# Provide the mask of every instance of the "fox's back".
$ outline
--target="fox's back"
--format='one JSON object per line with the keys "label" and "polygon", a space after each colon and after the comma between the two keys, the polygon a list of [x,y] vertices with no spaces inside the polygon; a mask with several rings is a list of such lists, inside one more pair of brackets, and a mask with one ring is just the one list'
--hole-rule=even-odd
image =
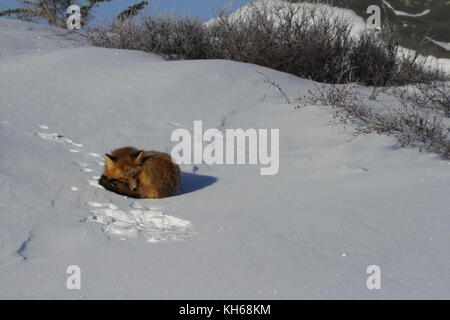
{"label": "fox's back", "polygon": [[178,189],[180,182],[180,170],[178,165],[173,162],[171,156],[165,153],[153,151],[145,152],[145,159],[142,165],[142,170],[138,176],[140,193],[144,193],[144,197],[157,198],[167,197],[175,194]]}

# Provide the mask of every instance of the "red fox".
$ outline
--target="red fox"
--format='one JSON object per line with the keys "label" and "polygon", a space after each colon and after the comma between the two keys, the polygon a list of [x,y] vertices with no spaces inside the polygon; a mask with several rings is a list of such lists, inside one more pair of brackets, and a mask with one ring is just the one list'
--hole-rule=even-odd
{"label": "red fox", "polygon": [[167,197],[176,193],[180,183],[180,170],[177,164],[173,162],[171,156],[165,153],[153,151],[145,151],[130,147],[126,147],[115,150],[110,154],[105,154],[105,165],[103,177],[100,180],[100,184],[109,190],[120,194],[138,198],[150,198],[155,199]]}
{"label": "red fox", "polygon": [[135,191],[131,191],[128,183],[120,180],[114,179],[109,179],[104,175],[103,174],[99,181],[99,184],[103,186],[106,189],[110,191],[121,195],[130,197],[135,198],[140,198],[139,192]]}

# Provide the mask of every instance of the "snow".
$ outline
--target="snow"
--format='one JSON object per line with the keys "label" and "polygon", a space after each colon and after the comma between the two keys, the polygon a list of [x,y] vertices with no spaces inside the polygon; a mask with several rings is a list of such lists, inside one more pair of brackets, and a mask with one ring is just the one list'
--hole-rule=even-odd
{"label": "snow", "polygon": [[190,222],[174,217],[166,215],[156,209],[150,208],[146,210],[136,209],[125,211],[120,210],[117,206],[110,203],[104,203],[88,202],[87,205],[94,209],[89,210],[92,215],[85,221],[95,222],[102,225],[102,229],[106,234],[118,235],[122,236],[122,239],[133,238],[138,238],[150,242],[155,242],[173,240],[182,240],[191,224]]}
{"label": "snow", "polygon": [[[450,298],[450,213],[450,162],[414,149],[401,149],[392,137],[369,135],[352,139],[353,127],[329,124],[333,113],[326,107],[310,106],[296,110],[274,89],[269,90],[257,70],[278,82],[290,98],[301,96],[314,87],[310,81],[255,65],[216,60],[168,62],[157,56],[140,52],[90,47],[76,36],[59,29],[6,19],[0,19],[0,222],[0,298],[82,299],[107,298],[266,299],[368,298],[381,299],[406,298]],[[274,176],[260,176],[258,166],[234,165],[182,165],[182,187],[176,196],[159,200],[136,200],[110,193],[97,184],[103,165],[101,156],[115,148],[128,145],[169,152],[175,144],[169,140],[173,130],[180,127],[192,129],[195,120],[202,120],[204,128],[280,129],[280,172]],[[368,290],[366,269],[372,265],[380,265],[382,290]],[[67,267],[77,264],[81,270],[81,290],[66,289]]]}
{"label": "snow", "polygon": [[430,9],[427,9],[420,13],[414,14],[408,13],[403,11],[395,10],[393,6],[387,1],[383,0],[383,3],[390,9],[391,9],[396,16],[400,16],[415,17],[421,17],[427,15],[429,12],[430,14]]}
{"label": "snow", "polygon": [[450,51],[450,43],[446,42],[438,41],[433,39],[429,37],[425,37],[426,39],[443,48],[447,51]]}
{"label": "snow", "polygon": [[[352,26],[351,33],[353,34],[357,34],[366,30],[366,22],[352,10],[337,7],[324,3],[316,2],[318,3],[310,2],[288,3],[286,1],[278,0],[257,0],[243,6],[231,13],[230,17],[231,21],[237,21],[243,19],[252,14],[255,9],[272,15],[271,18],[277,21],[278,17],[277,14],[281,13],[281,16],[288,15],[291,8],[295,13],[293,17],[300,19],[304,13],[307,14],[314,10],[329,13],[331,18],[341,18],[348,22]],[[207,25],[214,23],[217,18],[213,18],[205,23]]]}

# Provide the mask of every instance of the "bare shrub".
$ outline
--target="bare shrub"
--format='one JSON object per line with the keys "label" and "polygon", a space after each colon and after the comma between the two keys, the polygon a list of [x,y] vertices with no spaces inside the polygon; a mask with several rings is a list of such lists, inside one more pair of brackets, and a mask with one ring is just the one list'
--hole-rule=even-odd
{"label": "bare shrub", "polygon": [[430,65],[427,65],[427,61],[429,60],[429,57],[426,58],[422,56],[419,60],[419,52],[415,51],[411,51],[413,52],[404,53],[398,58],[399,64],[398,70],[394,78],[393,85],[399,85],[421,83],[430,83],[434,81],[448,81],[450,77],[441,70],[434,68]]}
{"label": "bare shrub", "polygon": [[115,19],[111,25],[107,26],[98,26],[90,28],[88,32],[89,37],[94,45],[103,47],[124,49],[141,50],[161,55],[168,59],[204,59],[208,57],[208,39],[205,28],[198,18],[190,17],[178,17],[174,15],[168,14],[159,16],[151,16],[147,15],[141,16],[141,20],[138,25],[132,17],[125,19]]}
{"label": "bare shrub", "polygon": [[100,25],[90,28],[88,32],[88,37],[94,45],[109,48],[139,50],[143,50],[143,39],[145,39],[142,27],[134,23],[133,18],[122,20],[115,19],[112,24],[105,26]]}
{"label": "bare shrub", "polygon": [[422,151],[433,152],[439,154],[445,159],[450,159],[450,127],[444,125],[442,116],[433,112],[426,114],[414,107],[409,105],[403,104],[401,110],[396,112],[391,120],[393,123],[393,127],[396,131],[396,136],[402,146],[413,146],[417,147]]}
{"label": "bare shrub", "polygon": [[211,36],[216,39],[213,56],[226,59],[252,63],[297,75],[306,78],[311,78],[323,82],[336,82],[338,76],[348,65],[345,57],[350,45],[350,25],[341,17],[331,15],[330,11],[323,8],[303,7],[297,7],[285,4],[279,4],[272,7],[250,5],[246,12],[237,17],[222,12],[210,28]]}
{"label": "bare shrub", "polygon": [[[261,72],[257,71],[258,74],[262,75],[264,79],[264,83],[269,84],[269,88],[268,89],[271,87],[273,87],[281,93],[285,99],[287,103],[288,104],[292,103],[291,102],[287,94],[286,93],[278,83],[268,77],[268,76]],[[266,94],[264,98],[267,96],[268,90],[267,90]]]}
{"label": "bare shrub", "polygon": [[281,2],[270,7],[264,3],[250,4],[245,11],[238,14],[220,11],[214,20],[204,25],[197,17],[153,14],[141,17],[138,22],[134,19],[116,20],[109,26],[94,27],[89,30],[89,35],[95,45],[107,47],[142,50],[162,55],[168,59],[225,59],[256,64],[321,82],[335,83],[359,82],[367,85],[380,86],[402,85],[419,81],[426,82],[443,79],[439,73],[426,68],[415,56],[398,54],[398,45],[394,37],[381,40],[371,34],[362,34],[356,37],[350,34],[352,26],[341,16],[337,16],[325,7],[297,6],[287,3]]}
{"label": "bare shrub", "polygon": [[355,122],[359,125],[356,129],[356,135],[372,133],[385,134],[392,135],[396,137],[402,147],[410,146],[419,148],[422,151],[437,153],[445,159],[450,159],[450,127],[443,124],[443,117],[434,110],[430,112],[426,113],[421,109],[414,105],[408,104],[402,100],[400,108],[389,108],[387,114],[382,114],[374,111],[364,106],[363,97],[354,90],[354,85],[350,84],[338,86],[334,85],[327,87],[323,84],[322,87],[316,86],[316,92],[309,91],[309,96],[304,97],[308,103],[316,105],[324,105],[332,107],[334,114],[334,119],[345,124],[349,121]]}
{"label": "bare shrub", "polygon": [[408,99],[416,105],[421,108],[428,109],[434,109],[439,110],[443,112],[444,116],[450,118],[450,83],[445,81],[433,81],[428,83],[418,83],[414,84],[414,89],[413,93],[408,96]]}
{"label": "bare shrub", "polygon": [[197,17],[178,17],[174,15],[166,15],[164,16],[145,16],[142,21],[142,31],[145,36],[142,40],[142,49],[153,53],[160,54],[170,59],[204,59],[208,58],[209,46],[206,29]]}
{"label": "bare shrub", "polygon": [[386,40],[384,41],[371,34],[366,33],[353,40],[354,41],[351,52],[349,54],[350,65],[354,67],[354,69],[350,75],[349,81],[358,81],[368,85],[379,86],[385,86],[396,81],[394,76],[397,72],[400,62],[397,55],[398,51],[398,45],[391,39]]}

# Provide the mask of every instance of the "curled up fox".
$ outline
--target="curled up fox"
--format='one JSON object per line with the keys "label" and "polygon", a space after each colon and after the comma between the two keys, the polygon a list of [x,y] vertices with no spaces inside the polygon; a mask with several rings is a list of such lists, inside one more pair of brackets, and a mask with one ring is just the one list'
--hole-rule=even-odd
{"label": "curled up fox", "polygon": [[155,199],[167,197],[175,194],[178,189],[180,182],[180,170],[177,164],[174,163],[170,155],[165,153],[154,151],[145,151],[130,147],[119,148],[115,150],[110,154],[106,154],[104,158],[105,162],[104,173],[99,182],[106,189],[119,194],[135,198],[148,198]]}

